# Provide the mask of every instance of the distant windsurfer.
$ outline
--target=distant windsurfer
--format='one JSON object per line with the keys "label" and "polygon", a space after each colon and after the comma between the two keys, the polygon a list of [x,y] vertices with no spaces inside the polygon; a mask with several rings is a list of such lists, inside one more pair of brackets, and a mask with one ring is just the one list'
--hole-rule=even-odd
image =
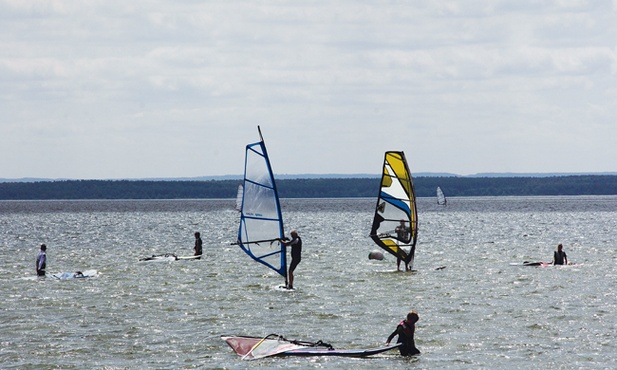
{"label": "distant windsurfer", "polygon": [[554,251],[553,265],[567,265],[568,261],[566,253],[563,249],[563,245],[559,244],[556,251]]}
{"label": "distant windsurfer", "polygon": [[202,247],[203,243],[201,238],[200,236],[200,232],[195,232],[194,236],[195,236],[194,256],[200,256],[196,258],[199,259],[200,259],[202,254]]}
{"label": "distant windsurfer", "polygon": [[36,258],[36,268],[37,276],[45,276],[46,262],[46,246],[47,245],[43,244],[40,246],[40,250]]}
{"label": "distant windsurfer", "polygon": [[414,309],[407,314],[406,319],[402,321],[398,324],[396,330],[387,338],[386,346],[389,346],[392,339],[398,335],[397,343],[403,343],[399,348],[400,354],[403,356],[411,356],[420,354],[420,351],[415,346],[414,334],[415,332],[415,323],[419,320],[419,316]]}
{"label": "distant windsurfer", "polygon": [[[402,242],[407,243],[409,242],[411,229],[406,226],[406,220],[401,219],[399,225],[394,229],[397,235],[397,239]],[[400,270],[400,266],[402,259],[397,255],[397,271]],[[405,260],[405,267],[406,271],[410,271],[409,262],[408,260]]]}
{"label": "distant windsurfer", "polygon": [[294,275],[294,271],[301,260],[302,245],[302,241],[298,234],[296,230],[292,230],[290,234],[291,236],[291,241],[287,238],[282,239],[281,243],[286,246],[291,246],[291,261],[288,272],[288,281],[285,287],[287,289],[293,289]]}

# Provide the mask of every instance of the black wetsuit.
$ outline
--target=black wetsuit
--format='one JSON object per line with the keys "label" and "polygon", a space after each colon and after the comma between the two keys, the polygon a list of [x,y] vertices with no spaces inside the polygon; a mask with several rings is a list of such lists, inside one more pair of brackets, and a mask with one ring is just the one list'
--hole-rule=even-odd
{"label": "black wetsuit", "polygon": [[202,254],[202,245],[203,243],[201,238],[199,236],[195,241],[195,245],[194,249],[195,251],[194,255],[197,256],[201,256]]}
{"label": "black wetsuit", "polygon": [[416,355],[421,353],[415,346],[414,336],[415,326],[414,324],[408,324],[404,321],[401,321],[394,332],[388,337],[387,341],[388,343],[392,340],[394,336],[398,335],[397,343],[403,343],[399,348],[400,354],[403,356],[411,356]]}
{"label": "black wetsuit", "polygon": [[566,258],[567,260],[567,256],[564,250],[561,251],[555,251],[554,254],[554,265],[563,265],[565,261]]}
{"label": "black wetsuit", "polygon": [[300,263],[301,259],[302,246],[302,242],[301,238],[298,236],[288,243],[286,244],[291,246],[291,257],[292,259],[289,268],[290,271],[294,271],[298,264]]}

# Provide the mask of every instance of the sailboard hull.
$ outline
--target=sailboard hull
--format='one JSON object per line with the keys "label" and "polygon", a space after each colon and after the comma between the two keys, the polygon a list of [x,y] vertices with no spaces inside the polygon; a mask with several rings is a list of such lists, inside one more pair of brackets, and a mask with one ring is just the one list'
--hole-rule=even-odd
{"label": "sailboard hull", "polygon": [[544,267],[551,266],[551,264],[539,261],[537,262],[531,262],[525,261],[527,262],[519,263],[512,263],[509,265],[514,266],[520,266],[539,267]]}
{"label": "sailboard hull", "polygon": [[510,263],[511,266],[519,266],[540,267],[548,267],[553,266],[558,267],[577,266],[580,264],[570,263],[566,264],[568,265],[553,265],[552,263],[540,262],[542,261],[534,262],[526,261],[522,263]]}
{"label": "sailboard hull", "polygon": [[312,349],[300,349],[288,351],[281,354],[281,355],[292,356],[329,356],[352,357],[366,357],[382,353],[399,347],[399,344],[389,346],[366,349],[359,349],[355,350],[351,349],[345,350]]}
{"label": "sailboard hull", "polygon": [[366,357],[392,350],[400,346],[400,344],[396,344],[389,346],[365,349],[353,349],[339,350],[326,347],[318,347],[299,344],[286,340],[254,337],[240,336],[223,336],[222,339],[240,356],[246,359],[250,357],[252,351],[263,345],[269,347],[270,353],[262,354],[258,357],[281,356],[330,356],[353,357]]}
{"label": "sailboard hull", "polygon": [[192,256],[176,256],[175,254],[167,253],[169,254],[155,255],[148,257],[142,258],[138,261],[143,262],[164,262],[168,261],[187,260],[192,260],[201,259],[202,255]]}
{"label": "sailboard hull", "polygon": [[55,274],[50,275],[55,278],[60,280],[79,279],[94,277],[98,274],[97,270],[86,270],[82,272],[78,271],[74,272],[67,272]]}

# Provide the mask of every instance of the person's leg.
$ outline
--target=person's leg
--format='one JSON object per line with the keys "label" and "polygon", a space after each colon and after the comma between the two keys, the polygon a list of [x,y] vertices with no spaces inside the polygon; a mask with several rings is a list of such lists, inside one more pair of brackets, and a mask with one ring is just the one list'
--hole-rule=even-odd
{"label": "person's leg", "polygon": [[293,282],[294,280],[293,269],[290,268],[288,276],[289,280],[288,289],[293,289]]}

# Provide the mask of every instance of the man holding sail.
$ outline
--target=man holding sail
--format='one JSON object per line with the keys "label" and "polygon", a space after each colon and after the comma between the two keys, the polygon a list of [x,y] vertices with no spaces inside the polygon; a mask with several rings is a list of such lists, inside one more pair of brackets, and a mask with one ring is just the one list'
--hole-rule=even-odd
{"label": "man holding sail", "polygon": [[281,243],[286,246],[291,246],[291,261],[288,272],[288,282],[285,288],[288,289],[293,289],[294,271],[301,260],[302,245],[302,241],[298,234],[296,230],[292,230],[290,234],[292,238],[290,241],[288,238],[281,239]]}
{"label": "man holding sail", "polygon": [[[407,243],[409,242],[411,230],[407,225],[406,227],[406,222],[403,218],[402,220],[401,218],[399,226],[395,227],[395,231],[397,235],[397,239],[402,242]],[[402,259],[399,257],[397,257],[397,271],[400,270],[400,264]],[[409,264],[409,263],[406,259],[405,261],[405,265],[406,271],[410,271]]]}

